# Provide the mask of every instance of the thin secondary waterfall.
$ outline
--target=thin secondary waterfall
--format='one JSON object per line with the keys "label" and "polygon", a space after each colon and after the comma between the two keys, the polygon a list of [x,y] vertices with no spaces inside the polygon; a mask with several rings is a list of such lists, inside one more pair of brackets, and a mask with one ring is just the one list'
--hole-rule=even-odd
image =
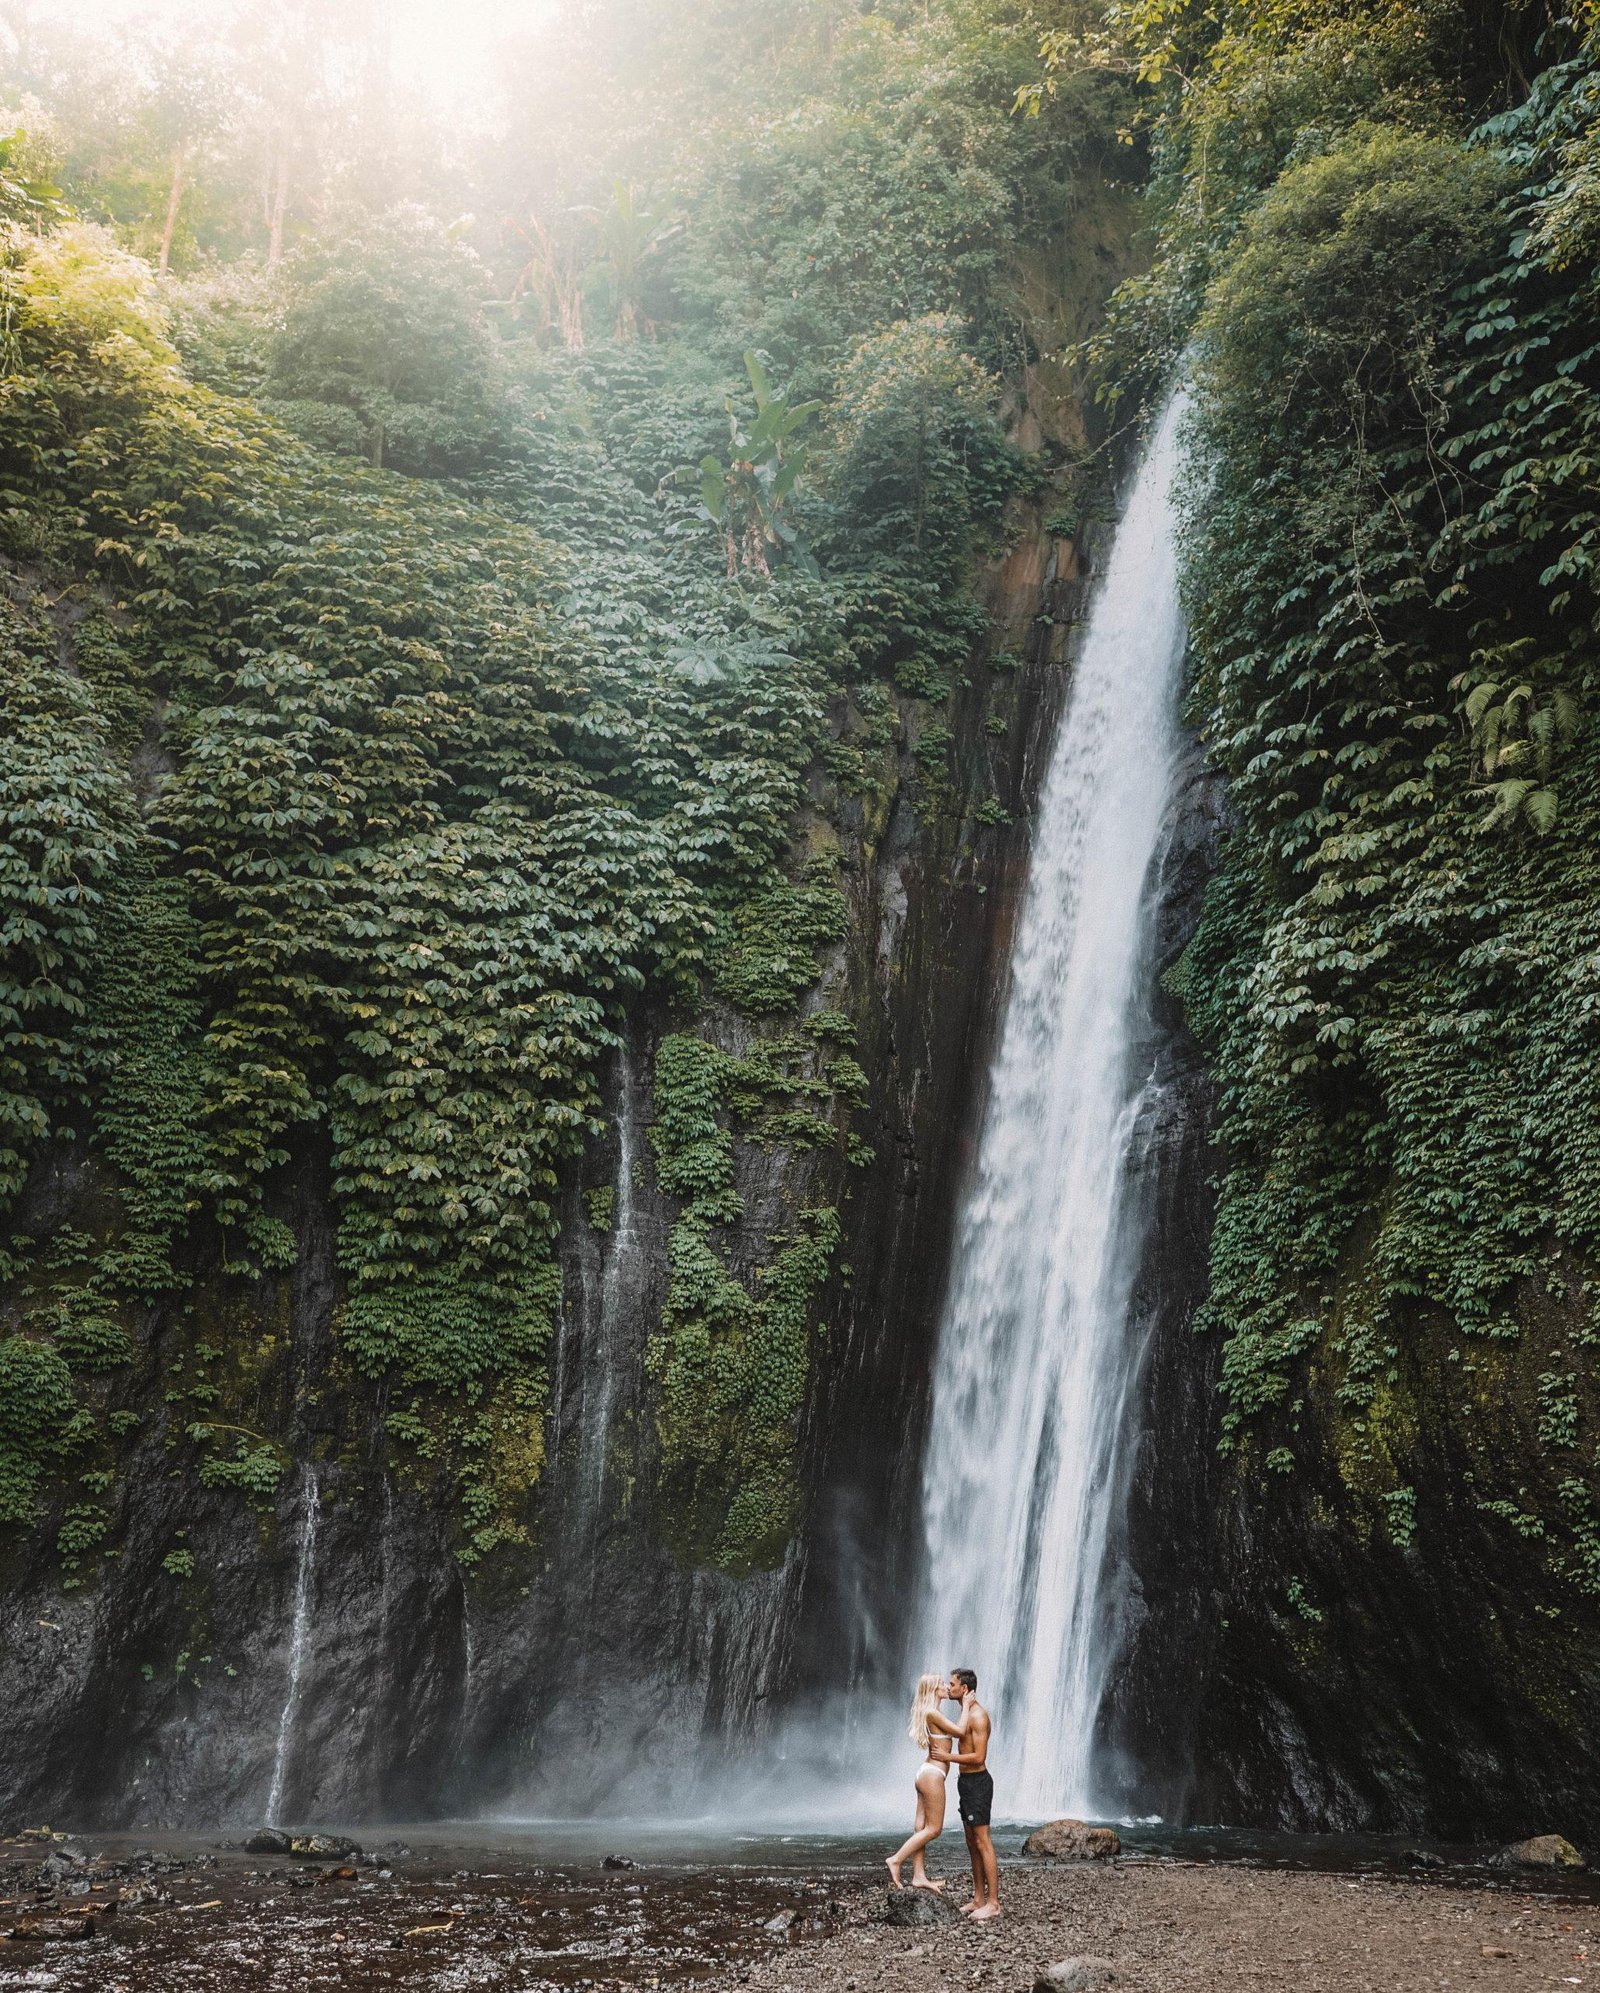
{"label": "thin secondary waterfall", "polygon": [[[636,1276],[639,1245],[634,1182],[638,1143],[634,1069],[629,1048],[624,1044],[618,1056],[618,1171],[613,1197],[612,1225],[605,1249],[596,1346],[586,1365],[580,1441],[579,1472],[591,1519],[597,1528],[601,1518],[617,1376],[625,1359],[619,1345],[638,1286]],[[590,1378],[595,1386],[592,1406],[587,1400]]]}
{"label": "thin secondary waterfall", "polygon": [[319,1506],[319,1491],[314,1468],[307,1462],[301,1474],[301,1522],[285,1694],[279,1717],[272,1776],[265,1816],[268,1824],[279,1825],[286,1777],[292,1753],[310,1643],[312,1587],[314,1583]]}
{"label": "thin secondary waterfall", "polygon": [[997,1806],[1015,1816],[1094,1808],[1094,1726],[1117,1643],[1110,1566],[1123,1487],[1129,1403],[1144,1352],[1129,1313],[1139,1224],[1127,1191],[1129,1151],[1147,1084],[1137,1045],[1151,973],[1146,898],[1170,797],[1179,746],[1175,707],[1184,636],[1177,599],[1172,497],[1180,406],[1169,406],[1140,468],[1095,597],[1044,789],[974,1181],[962,1213],[938,1350],[923,1492],[925,1551],[916,1666],[971,1665],[996,1722]]}

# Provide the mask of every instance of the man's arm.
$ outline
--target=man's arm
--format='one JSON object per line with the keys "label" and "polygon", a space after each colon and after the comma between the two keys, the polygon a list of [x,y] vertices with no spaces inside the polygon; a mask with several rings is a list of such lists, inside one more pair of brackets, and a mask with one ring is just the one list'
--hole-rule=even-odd
{"label": "man's arm", "polygon": [[958,1722],[953,1723],[936,1711],[929,1711],[927,1718],[929,1729],[953,1738],[962,1738],[966,1731],[966,1718],[964,1714]]}

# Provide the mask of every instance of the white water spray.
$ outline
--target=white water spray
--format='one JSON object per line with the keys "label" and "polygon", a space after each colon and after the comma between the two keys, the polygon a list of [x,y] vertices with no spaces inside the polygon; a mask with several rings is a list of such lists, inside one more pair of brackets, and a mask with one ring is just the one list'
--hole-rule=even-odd
{"label": "white water spray", "polygon": [[307,1462],[301,1470],[301,1521],[285,1695],[278,1724],[272,1779],[266,1809],[266,1824],[279,1826],[286,1775],[292,1753],[310,1643],[312,1586],[314,1581],[319,1504],[319,1493],[314,1468]]}
{"label": "white water spray", "polygon": [[1144,1353],[1130,1314],[1138,1230],[1126,1191],[1128,1155],[1149,1078],[1137,1070],[1136,1037],[1148,984],[1146,897],[1172,788],[1179,742],[1174,711],[1184,637],[1177,600],[1172,498],[1180,405],[1172,404],[1142,463],[1096,595],[1045,785],[974,1182],[962,1213],[938,1350],[923,1492],[925,1556],[915,1667],[972,1665],[994,1716],[997,1807],[1015,1818],[1094,1809],[1094,1723],[1117,1648],[1114,1565],[1130,1402]]}

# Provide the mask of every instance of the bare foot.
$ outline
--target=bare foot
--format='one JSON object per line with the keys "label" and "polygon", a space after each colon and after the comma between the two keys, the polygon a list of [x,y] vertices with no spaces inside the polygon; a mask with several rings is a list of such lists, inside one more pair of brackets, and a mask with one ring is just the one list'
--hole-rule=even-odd
{"label": "bare foot", "polygon": [[1002,1915],[997,1903],[988,1903],[974,1909],[971,1914],[971,1921],[977,1922],[997,1920]]}
{"label": "bare foot", "polygon": [[980,1907],[975,1897],[970,1899],[959,1907],[960,1914],[967,1916],[971,1915]]}
{"label": "bare foot", "polygon": [[893,1858],[885,1858],[885,1865],[888,1869],[892,1887],[897,1890],[903,1887],[899,1866]]}
{"label": "bare foot", "polygon": [[945,1881],[931,1879],[924,1875],[920,1878],[913,1875],[911,1887],[938,1892],[943,1892],[946,1887]]}

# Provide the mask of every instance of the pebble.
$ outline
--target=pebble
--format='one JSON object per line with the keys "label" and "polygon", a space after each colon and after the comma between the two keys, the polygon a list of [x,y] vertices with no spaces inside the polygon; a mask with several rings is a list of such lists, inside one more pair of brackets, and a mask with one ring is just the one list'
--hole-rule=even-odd
{"label": "pebble", "polygon": [[1033,1993],[1097,1993],[1097,1989],[1110,1985],[1120,1977],[1116,1968],[1109,1959],[1090,1956],[1082,1956],[1062,1960],[1041,1970],[1035,1979]]}

